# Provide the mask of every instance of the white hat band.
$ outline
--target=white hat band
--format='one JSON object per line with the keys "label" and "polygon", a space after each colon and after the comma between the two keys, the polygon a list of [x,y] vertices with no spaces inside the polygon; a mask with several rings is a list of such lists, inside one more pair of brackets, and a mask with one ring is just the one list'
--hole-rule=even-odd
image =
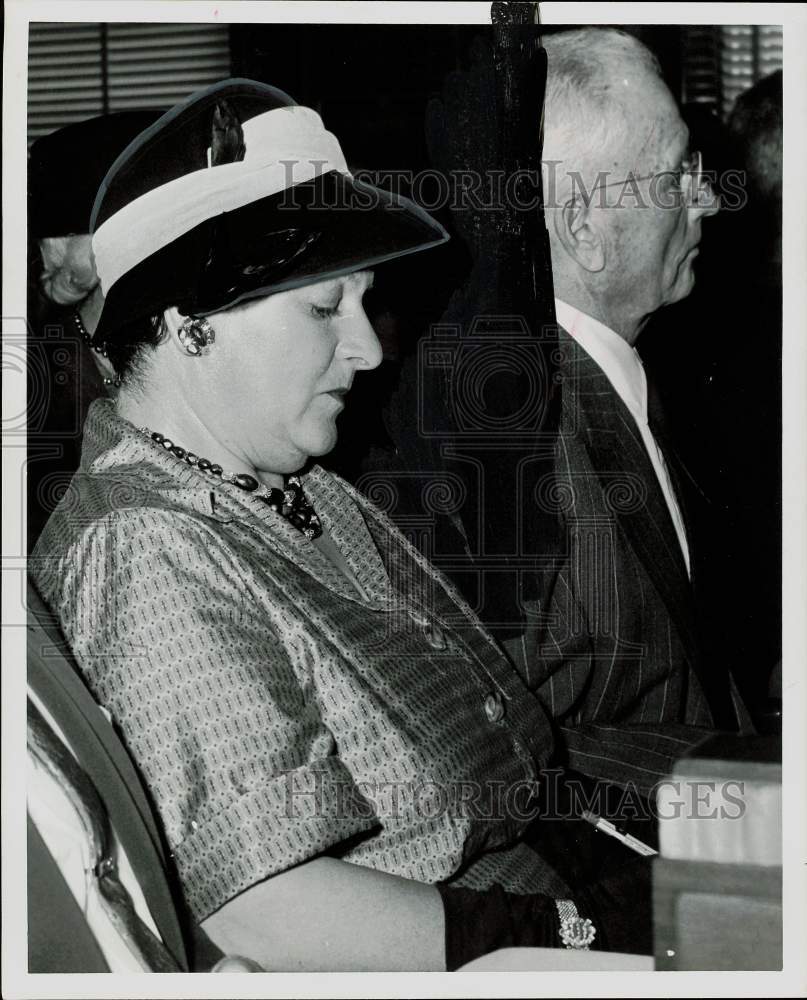
{"label": "white hat band", "polygon": [[308,107],[291,106],[275,109],[248,120],[242,125],[246,152],[242,161],[194,171],[143,194],[109,217],[96,231],[92,239],[96,267],[104,294],[128,271],[199,224],[222,213],[232,211],[333,170],[348,174],[347,165],[337,138],[325,129],[318,114]]}

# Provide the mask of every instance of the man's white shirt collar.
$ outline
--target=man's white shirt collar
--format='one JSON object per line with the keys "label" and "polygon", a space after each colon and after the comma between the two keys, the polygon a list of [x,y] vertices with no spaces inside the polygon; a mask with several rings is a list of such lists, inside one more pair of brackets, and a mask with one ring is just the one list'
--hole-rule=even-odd
{"label": "man's white shirt collar", "polygon": [[637,351],[615,332],[596,319],[563,301],[555,299],[557,321],[600,367],[617,393],[639,424],[647,424],[648,418],[646,374]]}

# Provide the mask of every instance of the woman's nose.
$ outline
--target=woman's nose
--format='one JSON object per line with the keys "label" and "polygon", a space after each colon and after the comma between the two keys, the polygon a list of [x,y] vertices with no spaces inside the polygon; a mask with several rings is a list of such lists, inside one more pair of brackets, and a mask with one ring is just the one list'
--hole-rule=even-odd
{"label": "woman's nose", "polygon": [[357,369],[370,370],[377,368],[383,359],[383,351],[378,337],[363,308],[359,308],[354,315],[346,319],[346,329],[342,347],[343,356],[353,361]]}

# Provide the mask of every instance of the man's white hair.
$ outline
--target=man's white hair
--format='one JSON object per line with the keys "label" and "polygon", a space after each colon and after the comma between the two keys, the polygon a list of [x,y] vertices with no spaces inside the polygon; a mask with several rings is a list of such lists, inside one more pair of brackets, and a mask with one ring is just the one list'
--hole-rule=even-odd
{"label": "man's white hair", "polygon": [[555,168],[557,192],[563,192],[568,185],[565,175],[576,170],[591,183],[599,170],[610,169],[629,139],[631,124],[626,118],[615,84],[622,79],[627,68],[633,71],[638,67],[661,78],[660,66],[654,54],[635,37],[617,29],[588,27],[548,35],[542,40],[549,59],[545,103],[543,160],[560,162]]}

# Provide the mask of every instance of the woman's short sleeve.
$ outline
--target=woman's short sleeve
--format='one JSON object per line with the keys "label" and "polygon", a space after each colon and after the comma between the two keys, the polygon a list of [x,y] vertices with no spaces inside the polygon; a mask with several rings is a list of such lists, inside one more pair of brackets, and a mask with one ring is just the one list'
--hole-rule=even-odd
{"label": "woman's short sleeve", "polygon": [[90,526],[62,569],[60,618],[83,673],[100,703],[108,709],[147,785],[160,816],[189,906],[199,921],[251,885],[313,857],[378,824],[372,808],[337,755],[334,737],[324,724],[311,685],[248,590],[230,548],[205,523],[175,512],[129,509]]}

